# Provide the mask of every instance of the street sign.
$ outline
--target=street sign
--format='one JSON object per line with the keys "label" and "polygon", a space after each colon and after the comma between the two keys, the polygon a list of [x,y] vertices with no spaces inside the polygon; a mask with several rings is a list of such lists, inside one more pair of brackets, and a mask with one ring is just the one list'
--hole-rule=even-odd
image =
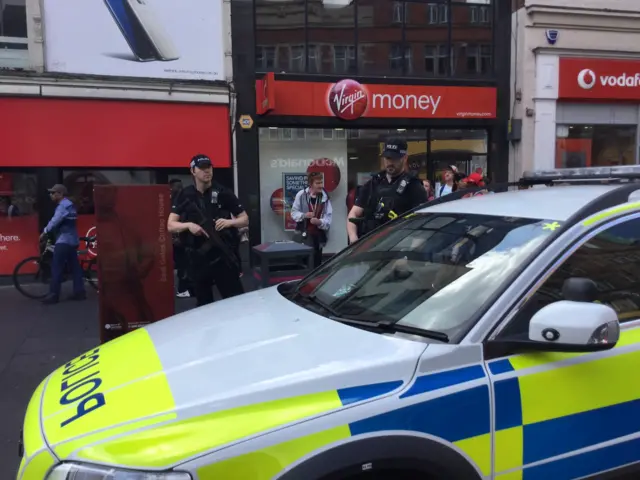
{"label": "street sign", "polygon": [[243,129],[247,130],[252,128],[253,124],[253,120],[251,116],[249,115],[241,115],[239,119],[239,123],[242,129]]}

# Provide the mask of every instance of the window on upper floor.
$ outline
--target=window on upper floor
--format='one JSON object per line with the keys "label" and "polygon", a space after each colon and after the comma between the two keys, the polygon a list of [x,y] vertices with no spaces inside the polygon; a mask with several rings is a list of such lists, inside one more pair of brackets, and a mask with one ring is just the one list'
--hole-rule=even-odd
{"label": "window on upper floor", "polygon": [[[344,74],[370,76],[382,75],[425,77],[461,76],[466,77],[491,77],[494,72],[493,50],[494,0],[354,0],[345,4],[320,0],[254,0],[256,16],[256,45],[276,47],[276,58],[268,61],[263,53],[256,52],[256,71],[271,70],[320,74]],[[282,51],[281,45],[301,46],[295,50]],[[305,61],[295,59],[302,50],[305,45]],[[424,52],[424,62],[420,59]]]}
{"label": "window on upper floor", "polygon": [[26,9],[25,0],[0,0],[0,68],[9,69],[27,69],[29,64],[28,55]]}

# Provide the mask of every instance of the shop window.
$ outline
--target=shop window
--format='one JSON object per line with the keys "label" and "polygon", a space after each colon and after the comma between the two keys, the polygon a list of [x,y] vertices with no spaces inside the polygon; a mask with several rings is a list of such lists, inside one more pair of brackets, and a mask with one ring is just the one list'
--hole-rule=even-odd
{"label": "shop window", "polygon": [[493,8],[490,2],[468,2],[463,3],[454,1],[451,6],[451,26],[453,69],[455,74],[465,76],[484,76],[493,73],[493,29],[492,24]]}
{"label": "shop window", "polygon": [[39,235],[38,226],[37,186],[35,174],[7,171],[0,169],[0,275],[10,275],[17,263],[27,257],[38,254],[38,239]]}
{"label": "shop window", "polygon": [[405,7],[405,2],[397,1],[393,5],[393,17],[392,22],[400,24],[408,22],[409,15],[410,9]]}
{"label": "shop window", "polygon": [[255,52],[256,58],[256,69],[259,71],[271,71],[275,69],[276,63],[276,47],[272,46],[256,46]]}
{"label": "shop window", "polygon": [[25,0],[0,0],[0,68],[19,69],[24,69],[28,68],[28,52],[27,29]]}
{"label": "shop window", "polygon": [[637,126],[599,125],[561,125],[557,127],[556,156],[555,163],[557,168],[571,168],[595,166],[605,166],[628,165],[636,163],[636,140]]}
{"label": "shop window", "polygon": [[[302,64],[294,62],[290,63],[290,52],[288,46],[304,45],[306,41],[305,26],[305,0],[294,0],[283,2],[268,0],[255,0],[256,56],[256,71],[282,70],[287,71],[295,67],[302,66],[302,70],[297,71],[304,71],[304,61]],[[282,52],[277,47],[281,45],[287,46]]]}
{"label": "shop window", "polygon": [[[373,2],[369,0],[355,0],[338,5],[334,2],[329,6],[322,0],[294,0],[285,2],[274,0],[254,0],[256,17],[256,67],[258,71],[273,71],[360,75],[428,76],[484,76],[493,74],[493,5],[491,0],[433,0],[429,1],[419,0]],[[426,45],[424,68],[419,56]],[[305,49],[306,62],[299,58]]]}
{"label": "shop window", "polygon": [[355,5],[352,3],[344,5],[334,5],[327,7],[322,0],[307,0],[307,33],[309,42],[318,45],[322,43],[326,44],[320,49],[320,60],[318,73],[356,73]]}
{"label": "shop window", "polygon": [[321,171],[325,176],[325,182],[333,207],[333,226],[325,252],[334,254],[347,245],[345,230],[347,211],[347,194],[362,185],[371,178],[371,174],[381,171],[383,166],[380,156],[386,138],[392,135],[406,137],[408,144],[408,165],[411,173],[423,179],[436,179],[445,166],[456,163],[461,171],[470,173],[478,169],[486,173],[487,157],[487,130],[405,130],[401,131],[381,129],[294,129],[294,134],[283,141],[287,128],[261,128],[259,138],[262,242],[292,239],[294,226],[287,215],[287,209],[295,192],[286,192],[287,179],[301,179],[309,171]]}
{"label": "shop window", "polygon": [[413,69],[412,60],[412,51],[411,46],[406,46],[402,44],[391,45],[389,56],[389,61],[391,73],[401,74],[406,73],[411,73]]}
{"label": "shop window", "polygon": [[333,71],[336,73],[356,73],[356,47],[354,46],[335,45],[333,48]]}
{"label": "shop window", "polygon": [[428,3],[428,23],[431,25],[444,24],[448,24],[449,10],[448,5],[444,3]]}
{"label": "shop window", "polygon": [[424,47],[424,67],[426,73],[435,76],[442,76],[447,74],[448,70],[449,56],[447,50],[446,45],[428,45]]}

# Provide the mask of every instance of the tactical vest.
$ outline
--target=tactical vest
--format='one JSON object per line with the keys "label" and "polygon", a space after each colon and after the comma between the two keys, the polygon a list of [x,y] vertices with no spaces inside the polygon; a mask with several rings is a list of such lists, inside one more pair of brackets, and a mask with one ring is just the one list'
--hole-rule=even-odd
{"label": "tactical vest", "polygon": [[[190,195],[189,198],[196,203],[197,208],[205,215],[207,224],[207,229],[215,229],[215,223],[217,219],[231,219],[231,212],[224,208],[219,202],[220,189],[213,186],[211,190],[211,195],[210,200],[207,195],[201,195],[196,191],[195,195]],[[222,240],[234,249],[239,243],[239,234],[237,228],[228,228],[218,232]],[[189,248],[198,248],[206,241],[206,237],[202,236],[197,237],[187,232],[182,232],[181,243],[185,245]],[[190,208],[180,221],[201,224],[201,218],[198,212]]]}
{"label": "tactical vest", "polygon": [[364,229],[364,234],[395,218],[406,211],[411,207],[405,194],[408,186],[411,181],[417,181],[408,173],[402,174],[399,179],[390,184],[385,182],[385,178],[386,172],[381,172],[372,179],[372,193],[370,197],[370,205],[366,213]]}

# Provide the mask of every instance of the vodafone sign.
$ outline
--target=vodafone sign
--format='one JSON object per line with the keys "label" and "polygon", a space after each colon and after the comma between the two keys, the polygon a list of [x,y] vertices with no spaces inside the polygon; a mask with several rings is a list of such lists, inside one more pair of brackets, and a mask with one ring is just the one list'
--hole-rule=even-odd
{"label": "vodafone sign", "polygon": [[[277,80],[269,83],[270,91],[265,92],[263,88],[257,88],[257,104],[261,106],[264,95],[271,95],[275,100],[267,115],[330,117],[336,117],[347,122],[365,118],[483,118],[490,119],[496,117],[496,89],[491,87],[461,87],[414,85],[362,84],[353,79],[343,79],[333,83],[303,82],[284,80]],[[258,86],[264,87],[264,83]]]}
{"label": "vodafone sign", "polygon": [[560,58],[560,67],[559,99],[566,99],[628,100],[640,100],[640,61],[584,58]]}

